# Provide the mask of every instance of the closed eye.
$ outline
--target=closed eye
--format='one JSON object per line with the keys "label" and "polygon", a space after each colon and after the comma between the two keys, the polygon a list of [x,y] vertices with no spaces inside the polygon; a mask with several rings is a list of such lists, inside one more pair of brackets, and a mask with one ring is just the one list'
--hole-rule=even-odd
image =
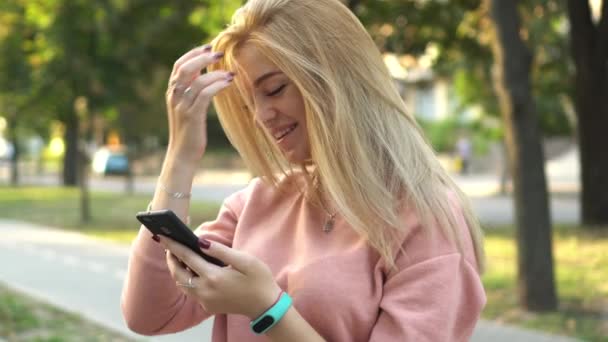
{"label": "closed eye", "polygon": [[266,94],[266,96],[274,96],[279,94],[286,86],[286,84],[283,85],[279,87],[275,90],[271,92]]}

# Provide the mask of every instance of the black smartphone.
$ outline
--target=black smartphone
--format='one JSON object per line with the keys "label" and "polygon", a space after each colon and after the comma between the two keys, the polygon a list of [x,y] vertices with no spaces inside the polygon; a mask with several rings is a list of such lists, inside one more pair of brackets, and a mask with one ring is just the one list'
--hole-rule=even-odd
{"label": "black smartphone", "polygon": [[136,218],[149,230],[154,234],[166,236],[184,245],[199,255],[207,261],[224,268],[226,265],[218,259],[205,254],[201,250],[198,244],[198,238],[179,218],[171,209],[164,209],[160,210],[141,212],[136,213]]}

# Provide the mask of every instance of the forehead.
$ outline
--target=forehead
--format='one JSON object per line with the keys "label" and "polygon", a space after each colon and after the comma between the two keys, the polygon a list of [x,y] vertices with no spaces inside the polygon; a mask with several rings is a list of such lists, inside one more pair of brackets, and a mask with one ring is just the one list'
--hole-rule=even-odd
{"label": "forehead", "polygon": [[253,88],[255,81],[267,74],[272,72],[281,71],[273,63],[260,52],[258,48],[251,44],[246,43],[238,49],[235,55],[235,58],[240,67],[239,72],[245,73],[245,79],[248,84],[246,86]]}

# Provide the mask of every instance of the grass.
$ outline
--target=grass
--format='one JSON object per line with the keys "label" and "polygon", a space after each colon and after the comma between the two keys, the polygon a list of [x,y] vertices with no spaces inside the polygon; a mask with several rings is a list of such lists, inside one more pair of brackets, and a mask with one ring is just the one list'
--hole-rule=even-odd
{"label": "grass", "polygon": [[[556,283],[560,304],[558,312],[549,313],[530,313],[519,308],[515,276],[516,255],[513,227],[495,227],[486,230],[487,271],[482,278],[488,297],[488,302],[482,316],[487,319],[558,334],[573,336],[588,341],[608,341],[608,231],[591,231],[571,226],[557,226],[553,235]],[[92,193],[93,222],[81,225],[78,218],[78,190],[74,188],[60,188],[22,187],[18,188],[0,188],[0,218],[17,219],[80,231],[86,234],[127,243],[136,235],[139,224],[134,217],[135,212],[145,209],[151,197],[138,195],[132,196],[109,193]],[[215,218],[219,204],[192,201],[192,223],[197,224]]]}
{"label": "grass", "polygon": [[[139,211],[144,211],[153,197],[149,195],[132,195],[98,192],[91,193],[92,222],[84,223],[80,222],[79,193],[78,188],[36,187],[0,187],[0,217],[6,219],[25,220],[35,223],[72,230],[76,230],[85,234],[121,242],[130,242],[136,234],[140,226],[134,215]],[[219,204],[191,201],[191,223],[195,224],[209,220],[215,217],[219,208]]]}
{"label": "grass", "polygon": [[110,332],[97,325],[82,319],[74,314],[68,313],[14,291],[0,283],[0,331],[0,336],[10,342],[17,341],[47,342],[108,341],[118,342],[131,340],[116,333]]}
{"label": "grass", "polygon": [[488,303],[482,315],[484,318],[557,334],[572,336],[588,341],[608,341],[608,230],[587,230],[580,227],[564,226],[555,226],[553,234],[553,247],[556,284],[559,300],[559,308],[557,312],[547,313],[533,313],[524,311],[519,307],[516,283],[516,254],[513,228],[509,227],[487,229],[485,242],[488,264],[487,271],[482,278],[488,297]]}

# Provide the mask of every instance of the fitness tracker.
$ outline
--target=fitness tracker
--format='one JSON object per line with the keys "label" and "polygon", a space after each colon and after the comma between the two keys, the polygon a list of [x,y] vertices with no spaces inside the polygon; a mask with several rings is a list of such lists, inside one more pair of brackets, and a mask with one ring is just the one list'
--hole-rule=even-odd
{"label": "fitness tracker", "polygon": [[251,329],[254,333],[258,335],[262,334],[266,332],[276,324],[278,323],[280,319],[284,316],[292,304],[292,299],[287,293],[283,291],[280,295],[278,301],[265,312],[257,318],[250,323]]}

